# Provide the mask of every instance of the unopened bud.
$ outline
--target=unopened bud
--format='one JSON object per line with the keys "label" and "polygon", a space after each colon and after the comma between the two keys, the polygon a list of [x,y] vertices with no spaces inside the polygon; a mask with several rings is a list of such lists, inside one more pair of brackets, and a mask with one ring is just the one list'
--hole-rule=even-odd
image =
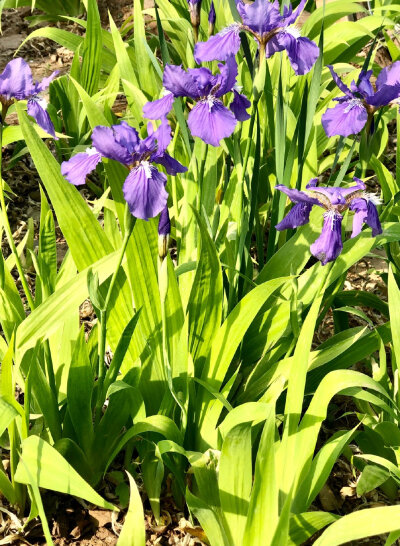
{"label": "unopened bud", "polygon": [[168,207],[166,206],[162,211],[160,215],[158,227],[158,250],[160,259],[163,260],[166,256],[168,251],[169,241],[169,237],[171,229]]}
{"label": "unopened bud", "polygon": [[191,23],[193,28],[196,40],[197,42],[198,34],[198,29],[200,25],[201,4],[202,0],[188,0],[188,4],[190,16]]}
{"label": "unopened bud", "polygon": [[215,25],[216,19],[216,14],[213,0],[211,3],[208,19],[209,24],[208,31],[209,36],[211,36],[214,32]]}

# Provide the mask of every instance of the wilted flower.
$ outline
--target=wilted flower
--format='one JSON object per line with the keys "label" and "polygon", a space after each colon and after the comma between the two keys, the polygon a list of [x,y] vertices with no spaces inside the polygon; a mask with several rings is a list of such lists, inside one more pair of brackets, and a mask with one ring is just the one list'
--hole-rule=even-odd
{"label": "wilted flower", "polygon": [[97,164],[104,158],[112,159],[121,163],[129,168],[129,173],[123,185],[123,190],[125,199],[133,216],[146,220],[156,216],[166,208],[168,194],[165,189],[167,178],[165,174],[157,170],[152,163],[163,165],[168,174],[174,175],[188,170],[165,151],[171,139],[170,127],[165,117],[156,131],[153,131],[152,123],[148,124],[148,137],[143,140],[139,138],[137,131],[125,122],[110,127],[100,126],[94,128],[92,135],[93,147],[75,155],[69,161],[61,163],[61,171],[68,181],[75,185],[81,185],[85,183],[86,176],[95,169]]}
{"label": "wilted flower", "polygon": [[[204,142],[218,147],[220,140],[233,134],[237,121],[244,121],[250,117],[246,110],[251,105],[246,97],[238,92],[236,84],[237,66],[234,56],[230,55],[225,64],[219,64],[220,74],[215,75],[206,67],[184,70],[181,66],[169,65],[165,67],[163,78],[163,84],[167,92],[163,97],[155,101],[147,103],[143,108],[143,115],[150,119],[160,119],[168,114],[172,108],[174,97],[186,96],[195,100],[196,104],[191,111],[188,117],[188,125],[193,136],[200,137]],[[235,97],[230,105],[230,110],[222,104],[222,97],[232,91]]]}
{"label": "wilted flower", "polygon": [[350,135],[359,133],[367,123],[368,117],[373,115],[375,111],[382,107],[387,105],[400,96],[400,60],[389,66],[382,69],[376,81],[376,92],[371,83],[372,70],[366,71],[361,71],[358,83],[353,81],[349,88],[344,84],[336,73],[331,65],[328,65],[334,80],[336,84],[345,95],[334,99],[338,104],[333,108],[328,109],[322,116],[322,124],[328,137],[335,136],[341,136],[346,137]]}
{"label": "wilted flower", "polygon": [[50,83],[57,75],[58,71],[53,72],[49,77],[43,79],[40,83],[33,81],[31,69],[24,59],[20,58],[16,58],[9,62],[0,76],[0,101],[2,108],[3,115],[15,100],[27,100],[27,111],[29,115],[33,117],[41,128],[55,138],[55,130],[49,115],[46,110],[47,104],[45,100],[37,96],[48,87]]}
{"label": "wilted flower", "polygon": [[212,35],[214,32],[215,25],[216,19],[216,15],[215,8],[213,0],[211,2],[210,9],[208,17],[208,21],[209,25],[208,31],[209,35]]}
{"label": "wilted flower", "polygon": [[363,181],[357,178],[352,179],[357,183],[349,188],[327,187],[316,187],[317,178],[311,180],[304,191],[288,188],[283,185],[277,185],[276,188],[288,195],[291,200],[295,205],[276,227],[278,231],[296,228],[307,223],[313,205],[317,205],[325,209],[323,226],[321,234],[317,240],[310,247],[311,253],[324,264],[336,259],[340,253],[343,247],[341,231],[341,226],[343,218],[342,213],[348,209],[354,211],[352,238],[358,235],[361,231],[364,222],[372,228],[372,236],[382,233],[382,230],[376,206],[380,202],[376,195],[365,192],[365,185]]}
{"label": "wilted flower", "polygon": [[291,5],[285,6],[281,15],[278,0],[271,2],[267,0],[256,0],[251,3],[245,3],[241,0],[237,0],[236,6],[243,23],[233,23],[214,36],[210,37],[207,42],[200,42],[195,45],[194,55],[197,62],[217,60],[225,60],[230,55],[236,55],[241,45],[239,33],[243,31],[249,32],[259,44],[260,51],[265,52],[266,58],[270,57],[276,52],[286,50],[291,64],[297,75],[306,74],[311,69],[319,55],[319,49],[317,45],[307,38],[301,36],[300,31],[294,24],[304,8],[306,0],[302,0],[294,12]]}

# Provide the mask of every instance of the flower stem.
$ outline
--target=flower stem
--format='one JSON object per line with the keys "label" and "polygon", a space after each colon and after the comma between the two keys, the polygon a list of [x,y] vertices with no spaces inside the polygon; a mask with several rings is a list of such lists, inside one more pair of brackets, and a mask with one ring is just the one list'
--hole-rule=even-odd
{"label": "flower stem", "polygon": [[100,421],[101,411],[104,399],[103,393],[102,393],[105,375],[105,363],[106,337],[107,313],[114,286],[116,282],[117,276],[122,263],[131,234],[135,225],[136,219],[129,214],[129,215],[120,254],[108,289],[104,305],[100,311],[100,315],[99,320],[100,324],[99,339],[99,348],[98,353],[99,357],[98,368],[98,391],[95,415],[97,424]]}

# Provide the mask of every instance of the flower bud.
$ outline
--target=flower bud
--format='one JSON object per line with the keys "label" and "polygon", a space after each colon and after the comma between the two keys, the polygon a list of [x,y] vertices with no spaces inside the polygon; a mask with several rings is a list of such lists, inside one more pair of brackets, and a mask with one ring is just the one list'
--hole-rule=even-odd
{"label": "flower bud", "polygon": [[216,14],[214,4],[214,3],[212,0],[210,7],[210,9],[208,19],[209,26],[208,29],[208,33],[210,37],[214,32],[216,18]]}
{"label": "flower bud", "polygon": [[169,213],[167,205],[161,212],[159,219],[158,230],[158,250],[160,259],[162,260],[166,257],[168,250],[169,242],[169,238],[171,227]]}

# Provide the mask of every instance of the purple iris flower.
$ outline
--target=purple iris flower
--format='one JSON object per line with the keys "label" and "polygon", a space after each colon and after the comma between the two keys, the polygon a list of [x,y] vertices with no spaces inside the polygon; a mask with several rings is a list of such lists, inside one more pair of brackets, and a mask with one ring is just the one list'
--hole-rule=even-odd
{"label": "purple iris flower", "polygon": [[[181,66],[171,65],[166,65],[163,77],[163,85],[167,92],[163,97],[155,101],[147,103],[143,108],[143,115],[150,119],[161,119],[172,109],[174,98],[186,96],[196,101],[195,105],[188,116],[188,125],[193,136],[201,138],[205,143],[218,146],[221,139],[228,137],[233,133],[237,122],[246,120],[250,117],[246,110],[250,106],[250,102],[244,95],[240,94],[236,85],[237,69],[236,59],[232,55],[227,58],[226,64],[219,64],[220,74],[215,75],[206,67],[184,70]],[[234,97],[229,109],[222,103],[222,96],[233,91]]]}
{"label": "purple iris flower", "polygon": [[367,71],[361,71],[358,83],[354,81],[351,83],[350,88],[345,85],[334,71],[332,66],[328,65],[334,80],[336,84],[345,95],[334,99],[338,104],[333,108],[327,109],[322,118],[322,124],[328,137],[337,136],[341,136],[346,137],[352,134],[357,134],[363,129],[367,122],[369,117],[372,117],[375,111],[382,107],[387,105],[400,96],[400,61],[397,61],[390,66],[383,68],[378,77],[375,84],[376,89],[375,91],[370,81],[372,74],[372,70]]}
{"label": "purple iris flower", "polygon": [[151,123],[147,124],[148,137],[143,140],[139,138],[137,131],[125,122],[110,127],[100,126],[94,128],[92,135],[93,147],[89,148],[85,152],[76,154],[68,161],[62,163],[61,172],[70,183],[76,185],[81,185],[85,183],[86,176],[95,169],[97,164],[104,158],[112,159],[119,162],[128,167],[130,171],[123,185],[123,191],[125,199],[133,216],[146,220],[156,216],[166,208],[168,194],[165,189],[167,178],[165,174],[159,171],[152,163],[163,165],[168,174],[174,175],[188,170],[167,153],[166,149],[171,139],[170,127],[165,117],[156,131],[154,131]]}
{"label": "purple iris flower", "polygon": [[321,234],[310,248],[312,254],[321,261],[322,265],[334,260],[338,257],[343,247],[341,229],[344,211],[348,209],[354,211],[352,238],[358,235],[361,231],[363,224],[367,223],[372,229],[372,236],[380,234],[382,230],[376,206],[380,202],[376,195],[365,192],[365,185],[363,181],[357,178],[352,179],[357,183],[349,188],[327,187],[316,187],[317,178],[311,180],[304,191],[288,188],[282,184],[275,187],[289,196],[294,206],[276,227],[278,231],[296,228],[307,223],[313,205],[317,205],[325,209],[323,226]]}
{"label": "purple iris flower", "polygon": [[49,115],[46,110],[47,104],[45,100],[37,96],[48,87],[50,83],[57,75],[58,71],[53,72],[49,77],[45,78],[40,82],[34,82],[30,66],[21,58],[16,58],[9,62],[0,76],[0,102],[2,105],[4,114],[15,100],[27,100],[27,111],[29,115],[33,117],[41,128],[56,139],[54,127]]}
{"label": "purple iris flower", "polygon": [[241,23],[233,23],[214,36],[210,37],[207,42],[200,42],[196,44],[194,52],[195,61],[199,62],[217,60],[224,60],[230,55],[235,55],[240,47],[240,32],[245,31],[251,34],[259,44],[260,51],[265,52],[265,56],[269,58],[276,52],[286,50],[293,69],[297,75],[303,75],[310,71],[319,55],[319,48],[313,41],[301,36],[300,31],[294,24],[306,4],[306,0],[302,0],[294,12],[291,5],[285,6],[281,15],[278,0],[271,2],[267,0],[256,0],[251,3],[245,3],[241,0],[236,0],[237,9],[242,20]]}

